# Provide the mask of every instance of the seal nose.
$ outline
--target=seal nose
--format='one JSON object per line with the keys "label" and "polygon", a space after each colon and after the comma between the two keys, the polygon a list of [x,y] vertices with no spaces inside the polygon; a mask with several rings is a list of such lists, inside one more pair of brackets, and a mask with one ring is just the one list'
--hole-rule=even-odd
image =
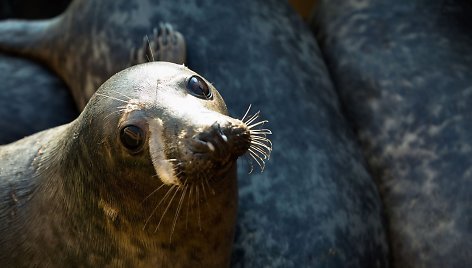
{"label": "seal nose", "polygon": [[235,159],[245,153],[248,149],[250,145],[250,133],[246,125],[241,122],[227,122],[222,125],[218,122],[214,122],[212,125],[206,128],[201,132],[193,136],[191,143],[190,149],[195,153],[204,155],[206,157],[219,162],[225,162],[233,158]]}

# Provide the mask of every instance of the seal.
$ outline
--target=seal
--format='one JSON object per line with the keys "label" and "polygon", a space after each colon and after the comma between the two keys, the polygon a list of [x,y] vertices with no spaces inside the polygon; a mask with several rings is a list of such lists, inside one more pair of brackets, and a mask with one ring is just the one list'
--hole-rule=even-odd
{"label": "seal", "polygon": [[271,143],[264,135],[271,134],[269,130],[259,128],[267,121],[258,121],[258,114],[238,120],[228,116],[226,105],[216,89],[203,78],[184,66],[162,62],[153,62],[132,67],[116,74],[101,86],[77,119],[68,124],[40,132],[11,144],[0,147],[1,166],[0,171],[0,263],[2,267],[38,266],[61,267],[65,265],[102,267],[107,266],[148,267],[222,267],[229,266],[237,209],[236,159],[247,152],[259,159],[267,158],[271,151]]}
{"label": "seal", "polygon": [[[216,85],[228,104],[230,114],[242,116],[248,103],[264,107],[264,114],[271,123],[271,129],[277,134],[272,141],[277,144],[271,155],[270,167],[263,174],[253,174],[249,180],[245,166],[239,168],[239,208],[232,262],[233,267],[299,267],[303,266],[322,267],[387,267],[389,262],[389,252],[383,217],[384,212],[376,185],[366,169],[363,155],[340,106],[339,99],[317,43],[312,34],[286,1],[259,1],[247,0],[222,2],[217,0],[179,0],[171,1],[149,0],[75,0],[67,11],[54,21],[8,21],[0,25],[0,48],[26,52],[45,62],[70,85],[83,86],[105,80],[112,75],[110,68],[124,69],[131,61],[132,52],[143,45],[143,36],[147,35],[162,21],[169,22],[185,36],[187,53],[186,64]],[[49,31],[48,25],[55,24],[57,30]]]}
{"label": "seal", "polygon": [[471,110],[472,98],[472,56],[471,52],[472,5],[471,1],[418,1],[398,5],[392,2],[322,0],[319,4],[312,23],[320,42],[341,99],[352,124],[356,129],[371,171],[379,189],[386,212],[388,232],[392,259],[391,266],[404,268],[423,267],[469,267],[472,263],[472,146]]}
{"label": "seal", "polygon": [[7,144],[37,132],[70,122],[76,118],[79,113],[75,107],[73,99],[66,85],[53,73],[34,61],[27,59],[0,54],[0,80],[3,81],[0,85],[0,114],[1,118],[0,123],[0,144]]}
{"label": "seal", "polygon": [[[186,55],[186,46],[184,37],[169,24],[160,22],[158,26],[141,33],[141,38],[136,38],[129,40],[99,41],[101,36],[108,38],[105,32],[92,32],[90,36],[79,38],[82,34],[79,29],[74,26],[80,24],[79,20],[83,20],[80,14],[88,14],[82,7],[82,1],[74,1],[63,16],[42,20],[37,22],[8,20],[0,24],[0,30],[10,38],[0,40],[2,50],[36,59],[44,63],[57,73],[65,82],[70,89],[79,110],[83,109],[97,88],[112,75],[125,68],[137,64],[152,61],[166,61],[181,64],[185,63]],[[94,42],[89,42],[90,39],[99,39]],[[85,65],[93,69],[83,68]]]}
{"label": "seal", "polygon": [[[26,59],[0,53],[0,97],[0,138],[0,144],[10,143],[37,132],[70,122],[78,116],[78,112],[68,88],[60,78],[45,67],[30,59]],[[28,0],[15,1],[5,0],[0,2],[0,20],[20,17],[30,19],[55,15],[63,11],[69,1],[57,0],[48,3],[40,1],[32,2]]]}

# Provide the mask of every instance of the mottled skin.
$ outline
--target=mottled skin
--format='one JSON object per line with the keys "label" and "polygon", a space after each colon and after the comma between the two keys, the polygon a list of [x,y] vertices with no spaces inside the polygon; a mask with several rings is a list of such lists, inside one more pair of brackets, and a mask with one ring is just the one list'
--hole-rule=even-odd
{"label": "mottled skin", "polygon": [[372,173],[378,184],[386,208],[394,267],[470,267],[472,263],[472,93],[472,4],[468,1],[377,1],[331,1],[322,1],[314,21],[317,33],[346,112],[358,134],[366,154]]}
{"label": "mottled skin", "polygon": [[[115,21],[113,16],[98,15],[102,10],[110,8],[114,9],[118,8],[119,2],[109,1],[110,6],[101,7],[102,2],[98,1],[92,5],[91,1],[74,1],[63,14],[55,18],[35,21],[7,20],[0,24],[1,35],[0,40],[0,47],[5,50],[38,59],[56,71],[70,88],[79,109],[83,109],[97,88],[112,75],[121,70],[132,65],[149,61],[159,60],[177,63],[184,63],[185,58],[185,46],[182,35],[172,29],[166,32],[164,39],[159,38],[165,28],[160,21],[149,24],[147,28],[132,33],[126,28],[118,30],[116,23],[128,23]],[[176,49],[177,56],[171,55],[167,57],[157,54],[157,51],[171,52],[163,48],[167,46],[173,48],[177,42],[183,44],[182,48]],[[151,44],[155,54],[149,55],[146,51]],[[132,19],[136,21],[142,15],[138,15]]]}
{"label": "mottled skin", "polygon": [[[141,46],[142,38],[161,21],[169,22],[186,37],[187,45],[187,64],[218,86],[230,108],[230,113],[241,116],[251,102],[253,107],[263,109],[263,114],[270,122],[275,147],[269,165],[264,173],[247,176],[248,167],[239,169],[240,185],[240,205],[232,264],[237,267],[387,267],[388,251],[380,199],[375,185],[365,168],[362,155],[342,114],[335,91],[318,47],[310,31],[284,0],[261,0],[227,1],[205,0],[183,1],[118,1],[102,0],[98,1],[76,1],[65,14],[61,35],[48,47],[54,47],[54,55],[42,57],[71,85],[88,87],[106,79],[114,69],[124,68],[134,47]],[[0,43],[14,40],[5,31],[14,26],[3,24]],[[42,41],[38,42],[34,35],[18,35],[40,49]]]}
{"label": "mottled skin", "polygon": [[[225,115],[226,106],[216,90],[212,86],[213,100],[203,100],[188,94],[185,87],[187,78],[196,74],[183,66],[167,63],[148,63],[125,70],[114,76],[101,87],[78,118],[71,123],[41,132],[8,145],[0,146],[1,169],[0,176],[0,267],[63,267],[70,266],[93,267],[224,267],[229,265],[236,218],[237,198],[236,157],[231,146],[227,148],[229,160],[223,173],[217,168],[205,168],[206,156],[214,162],[210,151],[195,153],[185,144],[194,140],[191,136],[207,132],[212,123],[219,122],[229,145],[241,139],[227,131],[225,124],[244,129],[244,124]],[[177,191],[172,183],[156,191],[163,183],[153,158],[156,153],[181,160],[189,172],[177,176],[180,182],[190,181]],[[146,134],[146,142],[138,153],[129,151],[120,141],[120,129],[130,123],[142,127]],[[154,151],[150,141],[160,137],[165,140],[162,151]],[[167,192],[176,199],[165,198],[162,206],[152,212]],[[204,175],[208,175],[207,187],[200,186]],[[130,98],[122,111],[123,100],[124,95]],[[185,189],[193,189],[193,194],[181,195]],[[196,168],[190,161],[204,163]],[[153,127],[157,122],[161,122],[160,128]],[[167,205],[170,212],[163,216]],[[183,107],[175,106],[176,99]],[[182,209],[178,216],[179,205]]]}
{"label": "mottled skin", "polygon": [[72,97],[64,83],[55,75],[37,63],[30,60],[4,55],[0,55],[0,113],[1,117],[0,124],[0,144],[6,144],[43,130],[70,122],[75,119],[78,113],[74,105]]}
{"label": "mottled skin", "polygon": [[[67,123],[76,118],[78,113],[74,105],[72,97],[65,84],[51,71],[34,61],[17,57],[8,56],[2,53],[0,57],[0,145],[15,141],[39,131]],[[65,6],[67,1],[59,0],[52,1],[10,0],[1,0],[0,5],[0,19],[24,17],[29,19],[59,14]]]}

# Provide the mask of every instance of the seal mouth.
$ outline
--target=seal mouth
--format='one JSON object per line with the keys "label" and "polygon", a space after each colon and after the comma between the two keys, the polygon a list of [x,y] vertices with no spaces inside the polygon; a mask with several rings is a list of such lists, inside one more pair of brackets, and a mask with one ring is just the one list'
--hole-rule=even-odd
{"label": "seal mouth", "polygon": [[200,158],[198,154],[196,154],[194,159],[192,160],[173,162],[175,175],[181,185],[189,185],[203,183],[209,184],[210,183],[216,182],[223,178],[228,173],[235,162],[230,160],[220,163],[214,163],[210,161]]}

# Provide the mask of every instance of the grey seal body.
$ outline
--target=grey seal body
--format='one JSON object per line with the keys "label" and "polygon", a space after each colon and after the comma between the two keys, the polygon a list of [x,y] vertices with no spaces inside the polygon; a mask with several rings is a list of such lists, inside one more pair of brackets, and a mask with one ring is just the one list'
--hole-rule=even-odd
{"label": "grey seal body", "polygon": [[471,20],[472,6],[469,1],[414,1],[401,3],[393,1],[380,2],[372,1],[321,1],[314,24],[348,116],[357,132],[366,154],[373,175],[379,186],[387,214],[393,264],[396,267],[469,267],[472,262],[472,130],[470,122],[472,115],[472,49]]}
{"label": "grey seal body", "polygon": [[0,113],[1,117],[0,124],[0,144],[6,144],[43,130],[70,122],[79,114],[74,104],[72,97],[64,83],[55,75],[45,68],[34,61],[6,55],[0,55],[0,95]]}
{"label": "grey seal body", "polygon": [[[253,150],[266,142],[251,126],[226,115],[226,106],[216,90],[195,73],[183,66],[160,62],[141,65],[120,72],[103,84],[78,118],[71,123],[41,132],[0,148],[0,262],[2,267],[35,266],[61,267],[65,265],[98,267],[111,266],[146,267],[154,266],[173,267],[223,267],[229,265],[235,225],[237,201],[236,158],[248,150]],[[200,95],[200,88],[209,94]]]}
{"label": "grey seal body", "polygon": [[[248,103],[264,108],[264,115],[270,120],[276,146],[266,171],[248,178],[246,167],[239,170],[240,205],[232,263],[236,267],[299,267],[304,266],[339,267],[370,267],[387,266],[388,248],[382,216],[382,205],[375,185],[365,168],[362,155],[342,114],[338,99],[316,42],[310,32],[286,1],[235,1],[223,3],[215,0],[175,1],[103,1],[77,1],[58,19],[61,23],[53,22],[27,23],[11,22],[1,25],[0,47],[23,48],[31,43],[29,53],[47,62],[70,85],[84,86],[106,80],[111,74],[109,68],[124,68],[136,46],[141,46],[143,36],[147,34],[161,21],[168,21],[185,36],[187,47],[187,64],[217,86],[229,105],[231,114],[243,115]],[[41,41],[41,23],[58,25],[58,32]],[[44,46],[55,48],[54,55],[47,55]],[[9,32],[24,32],[15,40]],[[39,32],[30,27],[40,27]]]}
{"label": "grey seal body", "polygon": [[[12,142],[42,130],[68,123],[77,117],[78,113],[67,87],[56,75],[46,68],[30,59],[24,59],[1,53],[0,58],[0,102],[0,145]],[[32,1],[28,0],[16,1],[5,0],[0,2],[0,19],[21,17],[30,19],[40,17],[45,17],[62,12],[67,1],[58,0],[53,3],[54,7],[48,7],[52,2]]]}

